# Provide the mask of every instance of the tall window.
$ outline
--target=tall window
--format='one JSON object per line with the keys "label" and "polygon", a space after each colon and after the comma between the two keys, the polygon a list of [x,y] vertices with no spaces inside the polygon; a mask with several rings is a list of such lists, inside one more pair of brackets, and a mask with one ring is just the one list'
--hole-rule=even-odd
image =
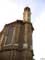
{"label": "tall window", "polygon": [[13,33],[13,27],[11,26],[8,27],[8,32],[6,42],[5,44],[8,45],[6,44],[11,44],[12,37]]}

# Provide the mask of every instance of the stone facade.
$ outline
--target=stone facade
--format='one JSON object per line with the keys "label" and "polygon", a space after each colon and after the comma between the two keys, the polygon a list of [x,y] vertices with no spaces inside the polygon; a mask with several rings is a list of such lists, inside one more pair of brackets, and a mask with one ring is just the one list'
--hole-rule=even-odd
{"label": "stone facade", "polygon": [[31,22],[30,22],[26,20],[27,21],[23,20],[25,21],[21,20],[18,20],[9,24],[6,24],[3,30],[3,32],[1,32],[0,37],[0,60],[33,60],[33,54],[32,41],[32,33],[34,29]]}

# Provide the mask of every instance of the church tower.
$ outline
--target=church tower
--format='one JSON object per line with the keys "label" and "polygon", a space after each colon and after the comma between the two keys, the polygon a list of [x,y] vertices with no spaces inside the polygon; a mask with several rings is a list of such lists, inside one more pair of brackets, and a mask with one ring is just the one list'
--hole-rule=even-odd
{"label": "church tower", "polygon": [[32,34],[34,29],[31,22],[31,9],[29,7],[25,7],[24,9],[23,16],[23,20],[18,20],[14,22],[7,24],[5,26],[3,30],[0,34],[0,60],[33,60],[33,52],[32,39]]}
{"label": "church tower", "polygon": [[25,23],[25,34],[24,38],[25,42],[25,47],[27,47],[27,53],[26,51],[27,54],[25,56],[27,55],[27,60],[33,60],[33,52],[32,39],[32,33],[34,29],[31,22],[31,9],[28,7],[26,7],[24,8],[23,19]]}

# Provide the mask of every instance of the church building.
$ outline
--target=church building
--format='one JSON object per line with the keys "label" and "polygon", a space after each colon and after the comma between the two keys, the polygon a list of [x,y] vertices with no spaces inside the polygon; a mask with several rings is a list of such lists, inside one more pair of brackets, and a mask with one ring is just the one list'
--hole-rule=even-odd
{"label": "church building", "polygon": [[33,42],[32,38],[32,34],[34,29],[31,22],[31,9],[29,7],[25,7],[24,9],[23,16],[23,20],[17,20],[11,23],[5,25],[3,30],[2,31],[1,33],[0,31],[0,60],[33,60],[33,55],[34,57],[33,50],[33,45],[32,40]]}

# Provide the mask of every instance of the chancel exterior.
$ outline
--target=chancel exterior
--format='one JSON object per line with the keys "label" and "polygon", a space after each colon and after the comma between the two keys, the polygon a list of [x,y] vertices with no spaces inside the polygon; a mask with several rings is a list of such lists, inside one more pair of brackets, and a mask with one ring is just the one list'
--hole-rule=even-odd
{"label": "chancel exterior", "polygon": [[1,33],[0,31],[0,60],[33,60],[33,54],[34,56],[33,52],[33,48],[32,44],[33,46],[32,41],[32,34],[34,29],[31,22],[31,9],[29,7],[25,7],[24,9],[23,16],[23,20],[17,20],[11,23],[5,25],[3,30],[2,31]]}

